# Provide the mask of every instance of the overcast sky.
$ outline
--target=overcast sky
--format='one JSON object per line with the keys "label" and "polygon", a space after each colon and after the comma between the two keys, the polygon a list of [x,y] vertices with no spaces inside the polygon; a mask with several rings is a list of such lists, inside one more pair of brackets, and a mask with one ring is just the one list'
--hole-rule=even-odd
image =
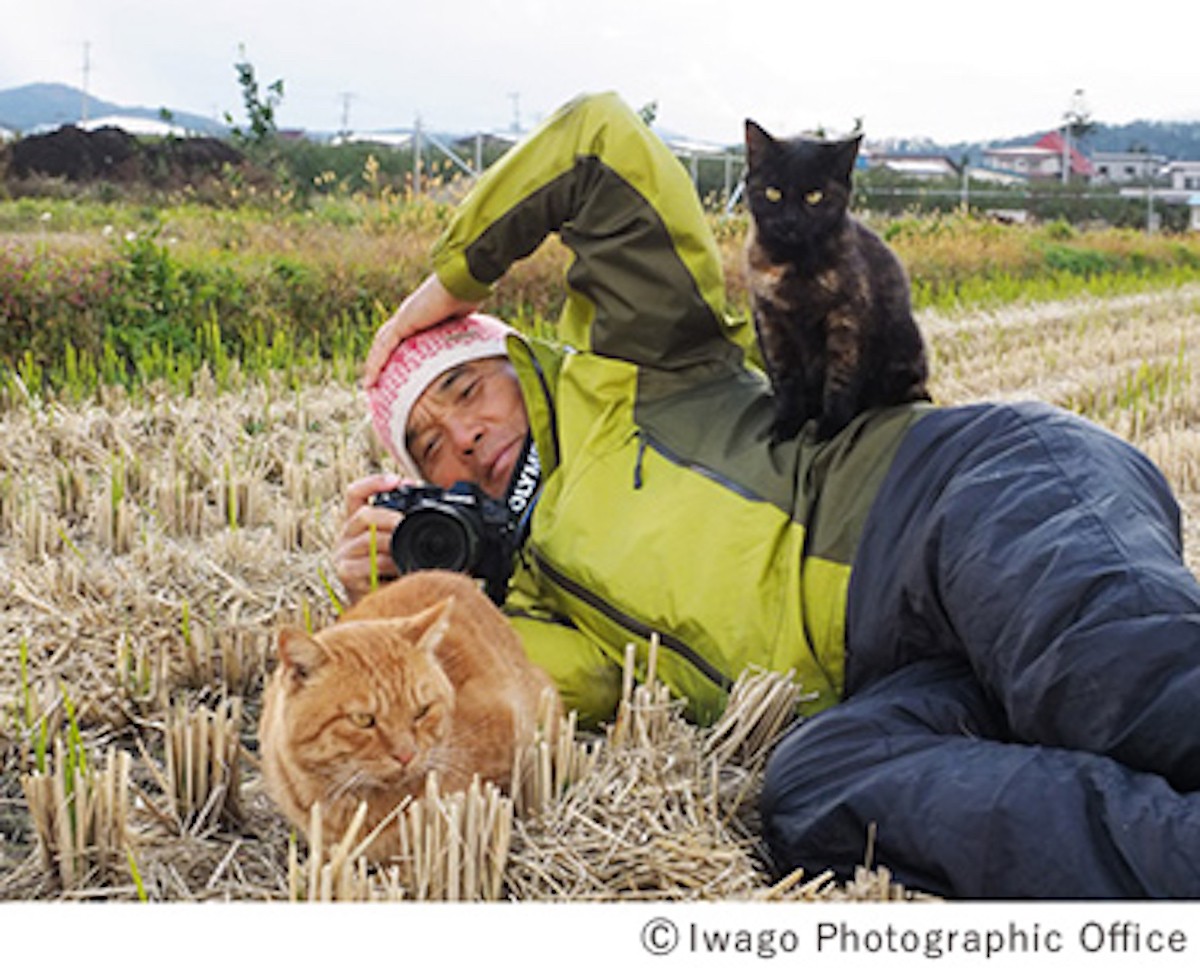
{"label": "overcast sky", "polygon": [[1200,120],[1200,1],[1178,0],[1120,7],[1053,0],[1002,0],[988,4],[940,0],[469,0],[0,0],[0,90],[40,81],[83,86],[86,48],[88,92],[106,101],[243,119],[234,65],[242,47],[263,85],[282,78],[286,94],[278,116],[280,126],[337,131],[346,109],[352,130],[410,127],[418,117],[429,130],[469,131],[529,126],[580,91],[616,90],[635,107],[655,101],[663,129],[722,144],[739,141],[747,115],[781,135],[822,126],[831,131],[847,130],[861,116],[869,138],[926,136],[944,142],[1021,136],[1058,125],[1079,89],[1094,121],[1117,124],[1137,119]]}

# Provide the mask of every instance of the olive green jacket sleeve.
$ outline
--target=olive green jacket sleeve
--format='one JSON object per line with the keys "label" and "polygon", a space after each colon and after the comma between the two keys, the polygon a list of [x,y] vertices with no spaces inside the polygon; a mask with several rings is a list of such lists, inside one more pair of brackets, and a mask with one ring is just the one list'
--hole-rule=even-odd
{"label": "olive green jacket sleeve", "polygon": [[576,711],[581,727],[593,730],[610,719],[619,704],[623,677],[622,668],[602,646],[557,610],[542,603],[540,593],[531,582],[531,574],[519,570],[504,606],[504,611],[516,630],[530,659],[548,673],[556,684],[565,710]]}
{"label": "olive green jacket sleeve", "polygon": [[574,255],[566,277],[568,294],[557,337],[566,345],[650,367],[680,370],[698,364],[727,370],[740,366],[748,329],[729,323],[724,315],[726,297],[719,252],[687,171],[649,127],[614,94],[584,96],[566,105],[496,164],[479,181],[435,247],[434,268],[442,283],[459,298],[481,301],[512,263],[533,252],[548,235],[556,232]]}

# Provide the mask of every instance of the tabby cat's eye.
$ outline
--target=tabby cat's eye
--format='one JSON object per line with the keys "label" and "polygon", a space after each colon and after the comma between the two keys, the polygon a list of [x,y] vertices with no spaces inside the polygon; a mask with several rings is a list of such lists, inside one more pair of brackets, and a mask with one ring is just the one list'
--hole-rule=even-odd
{"label": "tabby cat's eye", "polygon": [[347,715],[352,724],[360,728],[372,728],[375,724],[375,718],[372,714],[363,712],[352,712]]}
{"label": "tabby cat's eye", "polygon": [[428,702],[420,706],[416,711],[414,715],[414,721],[418,721],[424,718],[429,713],[431,706]]}
{"label": "tabby cat's eye", "polygon": [[823,198],[823,192],[820,190],[811,190],[804,197],[806,202],[810,205],[817,205]]}
{"label": "tabby cat's eye", "polygon": [[774,186],[769,186],[765,189],[764,194],[767,200],[773,203],[778,202],[782,199],[783,195],[781,190]]}

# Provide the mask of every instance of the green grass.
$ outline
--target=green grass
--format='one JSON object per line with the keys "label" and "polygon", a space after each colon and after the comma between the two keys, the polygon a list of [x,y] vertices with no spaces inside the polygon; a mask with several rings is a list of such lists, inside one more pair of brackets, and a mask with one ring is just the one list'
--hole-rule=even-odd
{"label": "green grass", "polygon": [[[134,391],[158,383],[185,393],[203,372],[224,389],[273,373],[294,387],[308,380],[354,380],[373,332],[397,303],[428,271],[428,251],[451,211],[449,202],[403,197],[386,192],[321,195],[305,208],[260,204],[222,209],[187,201],[157,208],[131,203],[49,199],[0,200],[0,408],[47,393],[83,401],[110,384]],[[1086,293],[1107,296],[1188,281],[1200,270],[1200,236],[1149,235],[1127,230],[1078,230],[1059,221],[1042,226],[1012,226],[954,215],[906,216],[876,226],[909,269],[915,310],[944,310],[1058,299]],[[498,286],[488,309],[526,328],[546,331],[559,310],[566,253],[552,244],[515,267]],[[748,314],[740,262],[746,216],[711,216],[729,285],[729,309],[736,317]]]}

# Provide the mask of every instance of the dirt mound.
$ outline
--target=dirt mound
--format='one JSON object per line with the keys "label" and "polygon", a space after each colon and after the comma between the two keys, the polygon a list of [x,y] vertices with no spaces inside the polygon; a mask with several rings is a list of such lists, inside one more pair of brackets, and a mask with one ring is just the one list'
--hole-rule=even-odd
{"label": "dirt mound", "polygon": [[42,177],[62,178],[72,182],[104,181],[124,184],[147,183],[158,186],[179,185],[219,175],[226,165],[240,165],[244,160],[243,155],[227,143],[211,137],[171,138],[155,141],[141,141],[118,127],[105,127],[90,132],[68,124],[52,132],[27,137],[10,146],[9,173],[19,179]]}

